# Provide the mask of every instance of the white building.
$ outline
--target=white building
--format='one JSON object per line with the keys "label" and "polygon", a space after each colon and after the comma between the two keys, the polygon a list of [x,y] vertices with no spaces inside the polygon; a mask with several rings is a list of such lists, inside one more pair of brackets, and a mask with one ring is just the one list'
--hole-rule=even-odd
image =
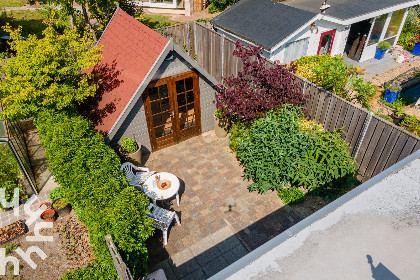
{"label": "white building", "polygon": [[[331,0],[327,1],[328,8],[321,13],[322,0],[285,0],[280,3],[269,0],[241,0],[229,9],[214,18],[211,22],[214,28],[219,32],[234,40],[240,40],[246,45],[264,46],[264,55],[272,61],[278,60],[283,63],[288,63],[301,57],[319,54],[328,54],[335,55],[347,53],[355,60],[364,61],[374,57],[377,44],[381,41],[386,41],[395,46],[397,42],[407,15],[407,9],[420,4],[420,0]],[[353,53],[350,52],[353,46]]]}

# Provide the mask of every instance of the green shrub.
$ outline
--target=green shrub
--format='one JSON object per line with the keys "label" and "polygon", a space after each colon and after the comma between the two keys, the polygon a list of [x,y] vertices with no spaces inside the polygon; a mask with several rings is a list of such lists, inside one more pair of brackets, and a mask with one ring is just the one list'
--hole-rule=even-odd
{"label": "green shrub", "polygon": [[380,42],[379,42],[377,46],[379,49],[386,50],[390,48],[390,44],[388,42],[382,41]]}
{"label": "green shrub", "polygon": [[398,125],[409,131],[417,135],[420,135],[420,121],[414,116],[406,115],[402,122]]}
{"label": "green shrub", "polygon": [[333,60],[324,64],[315,67],[311,70],[314,72],[315,76],[312,82],[313,82],[325,89],[343,97],[346,97],[345,88],[349,79],[348,70],[349,66],[344,63],[342,59],[333,59]]}
{"label": "green shrub", "polygon": [[238,122],[234,124],[233,124],[230,130],[229,131],[229,145],[232,150],[232,151],[237,152],[238,148],[239,142],[249,130],[251,123],[249,122]]}
{"label": "green shrub", "polygon": [[304,155],[296,160],[298,165],[297,167],[298,171],[293,179],[293,183],[297,185],[301,185],[311,190],[315,189],[322,186],[335,181],[350,174],[354,174],[356,170],[355,162],[350,155],[350,146],[342,138],[342,134],[340,130],[329,132],[318,128],[311,132],[311,143],[309,148],[304,153]]}
{"label": "green shrub", "polygon": [[115,280],[119,278],[116,275],[115,269],[109,265],[105,265],[101,262],[94,261],[94,262],[85,267],[72,271],[66,273],[62,279],[63,280],[78,280],[82,279],[97,280]]}
{"label": "green shrub", "polygon": [[377,90],[376,91],[376,86],[371,83],[373,82],[367,81],[365,82],[363,78],[352,77],[350,80],[351,85],[351,89],[355,91],[356,95],[352,98],[356,100],[357,100],[359,104],[366,108],[370,108],[370,106],[369,102],[374,95],[376,94]]}
{"label": "green shrub", "polygon": [[128,153],[132,153],[136,151],[138,147],[137,144],[137,143],[134,139],[126,137],[124,137],[121,142],[121,145],[124,152]]}
{"label": "green shrub", "polygon": [[[6,201],[11,202],[14,196],[14,189],[19,188],[19,199],[26,197],[26,193],[22,187],[23,174],[12,152],[7,144],[0,144],[0,188],[5,189],[5,195]],[[5,210],[5,208],[0,202],[0,208]]]}
{"label": "green shrub", "polygon": [[49,192],[49,199],[52,201],[56,200],[56,199],[64,197],[64,195],[63,190],[59,187],[54,189]]}
{"label": "green shrub", "polygon": [[301,189],[290,187],[292,188],[285,188],[278,191],[278,197],[286,204],[291,204],[300,203],[304,202],[305,193],[300,190]]}
{"label": "green shrub", "polygon": [[312,70],[314,67],[328,63],[335,59],[339,59],[339,58],[331,56],[332,55],[315,55],[313,56],[306,56],[299,59],[294,62],[298,67],[297,68],[296,74],[307,79],[312,82],[315,80],[315,74]]}
{"label": "green shrub", "polygon": [[284,109],[277,112],[272,111],[268,112],[265,118],[258,119],[251,123],[249,133],[245,133],[238,142],[237,156],[244,167],[244,177],[254,181],[248,188],[252,191],[257,190],[260,192],[265,192],[270,189],[279,190],[293,180],[297,172],[297,159],[302,157],[308,147],[310,140],[309,134],[302,131],[299,125],[299,118],[303,115],[300,109],[285,105]]}
{"label": "green shrub", "polygon": [[225,10],[227,7],[232,5],[239,1],[240,0],[209,0],[210,6],[209,4],[208,10],[209,8],[209,13],[212,13]]}
{"label": "green shrub", "polygon": [[415,39],[419,34],[420,36],[420,27],[419,14],[419,10],[418,6],[410,8],[403,28],[401,34],[399,38],[398,44],[402,46],[405,50],[412,51],[412,50],[414,46]]}
{"label": "green shrub", "polygon": [[237,155],[244,168],[244,177],[254,182],[248,187],[252,191],[266,192],[268,190],[280,190],[290,185],[295,186],[303,186],[308,189],[312,190],[354,173],[356,169],[354,160],[350,157],[349,146],[342,139],[340,130],[332,133],[324,131],[319,125],[301,119],[302,113],[299,108],[284,106],[284,110],[268,112],[265,118],[258,119],[251,123],[248,128],[235,127],[243,132],[236,132]]}
{"label": "green shrub", "polygon": [[223,113],[223,109],[216,109],[214,114],[215,116],[216,117],[220,119],[223,119],[224,117]]}
{"label": "green shrub", "polygon": [[146,215],[149,202],[146,196],[129,185],[124,175],[120,170],[121,163],[119,157],[112,149],[105,145],[103,136],[95,132],[91,124],[78,114],[64,111],[56,113],[43,112],[36,118],[36,125],[48,160],[56,181],[60,186],[59,190],[53,192],[52,196],[60,195],[66,198],[72,206],[81,222],[88,228],[90,241],[98,262],[78,271],[67,274],[66,279],[108,279],[116,279],[116,272],[105,241],[105,235],[110,234],[118,248],[126,253],[128,259],[131,253],[137,256],[141,254],[142,258],[136,258],[137,278],[145,274],[147,269],[146,240],[153,232],[153,222]]}
{"label": "green shrub", "polygon": [[413,100],[409,98],[406,97],[403,93],[399,95],[395,102],[391,104],[384,100],[385,91],[384,91],[379,100],[381,102],[391,108],[397,110],[409,105],[413,102]]}

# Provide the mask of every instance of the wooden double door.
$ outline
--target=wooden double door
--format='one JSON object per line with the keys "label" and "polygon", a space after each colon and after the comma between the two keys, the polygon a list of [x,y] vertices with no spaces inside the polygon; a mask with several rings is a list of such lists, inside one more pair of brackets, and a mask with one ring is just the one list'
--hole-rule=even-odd
{"label": "wooden double door", "polygon": [[198,75],[193,71],[161,79],[150,83],[143,95],[144,104],[149,134],[152,150],[160,149],[174,144],[197,135],[201,134],[201,122],[199,80]]}

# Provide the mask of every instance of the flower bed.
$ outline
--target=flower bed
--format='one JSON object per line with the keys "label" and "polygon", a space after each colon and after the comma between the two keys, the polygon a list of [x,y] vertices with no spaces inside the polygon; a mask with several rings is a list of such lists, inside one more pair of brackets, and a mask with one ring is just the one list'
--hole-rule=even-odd
{"label": "flower bed", "polygon": [[21,221],[17,221],[0,229],[0,244],[4,243],[24,234],[26,230],[24,223]]}

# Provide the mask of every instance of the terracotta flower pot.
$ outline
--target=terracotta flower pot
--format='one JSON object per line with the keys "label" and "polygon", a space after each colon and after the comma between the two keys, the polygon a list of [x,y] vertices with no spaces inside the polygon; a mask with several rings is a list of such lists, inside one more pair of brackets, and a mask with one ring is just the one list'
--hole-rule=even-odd
{"label": "terracotta flower pot", "polygon": [[49,209],[45,210],[45,211],[41,213],[40,218],[46,222],[54,222],[56,219],[56,212],[52,209]]}

